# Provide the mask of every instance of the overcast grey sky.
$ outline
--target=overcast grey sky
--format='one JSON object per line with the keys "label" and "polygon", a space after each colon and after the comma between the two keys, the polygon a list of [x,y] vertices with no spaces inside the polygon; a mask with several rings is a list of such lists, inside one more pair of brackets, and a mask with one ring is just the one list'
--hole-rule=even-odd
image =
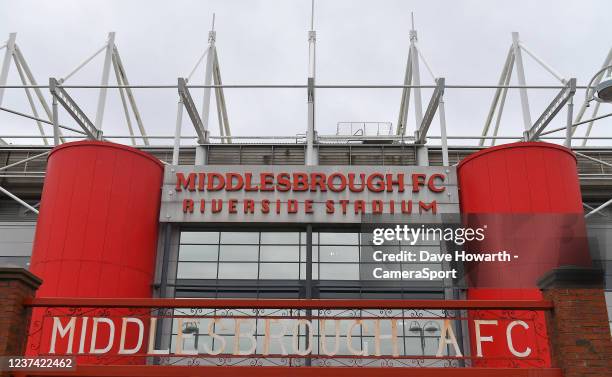
{"label": "overcast grey sky", "polygon": [[[49,76],[62,77],[104,44],[109,31],[117,32],[116,41],[131,84],[175,84],[177,77],[187,75],[206,47],[212,12],[216,13],[217,44],[223,80],[225,84],[305,84],[307,73],[307,34],[310,16],[310,0],[140,1],[47,1],[1,0],[0,5],[0,40],[6,39],[9,32],[18,32],[17,41],[39,83],[46,83]],[[317,0],[315,10],[315,28],[317,32],[317,84],[402,84],[409,44],[410,13],[414,12],[420,47],[437,76],[444,76],[448,84],[496,84],[514,31],[520,32],[522,41],[565,77],[577,77],[579,84],[584,84],[600,67],[612,44],[612,30],[609,25],[612,4],[611,0],[497,1],[467,1]],[[295,135],[306,130],[306,94],[304,89],[227,89],[225,93],[233,135]],[[317,92],[317,128],[320,134],[334,134],[338,121],[376,121],[397,123],[401,89],[374,90],[322,89]],[[449,134],[460,135],[480,134],[494,90],[448,90],[445,96]],[[136,99],[149,134],[170,135],[175,131],[177,89],[135,90]],[[103,127],[105,134],[128,134],[118,92],[110,90]],[[519,135],[523,129],[518,92],[510,91],[505,109],[500,135]],[[34,122],[2,112],[0,116],[1,134],[36,133]],[[103,59],[101,54],[66,84],[99,84]],[[525,56],[526,73],[528,84],[558,84],[555,79]],[[532,120],[536,119],[557,91],[530,90]],[[7,89],[2,106],[30,113],[24,91]],[[97,90],[71,90],[92,120],[95,116]],[[611,136],[612,117],[595,124],[593,135]],[[186,116],[183,125],[183,134],[195,134]],[[12,65],[8,83],[19,83],[17,73]],[[422,83],[432,83],[431,77],[422,66]],[[210,122],[213,135],[219,134],[214,113]],[[566,114],[560,114],[551,127],[562,126]],[[60,116],[62,124],[75,125],[63,111]],[[204,83],[202,68],[191,83]],[[408,133],[413,133],[415,126],[414,116],[411,111]],[[610,113],[612,105],[604,104],[599,114]],[[440,134],[436,119],[431,134]],[[424,108],[431,92],[424,91]],[[200,105],[201,91],[194,93]],[[578,92],[577,103],[585,94]]]}

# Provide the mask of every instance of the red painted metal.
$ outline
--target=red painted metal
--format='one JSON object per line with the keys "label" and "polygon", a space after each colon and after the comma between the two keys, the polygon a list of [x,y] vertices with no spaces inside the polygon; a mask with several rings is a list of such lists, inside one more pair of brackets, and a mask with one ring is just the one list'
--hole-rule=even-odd
{"label": "red painted metal", "polygon": [[518,142],[484,149],[465,158],[457,165],[460,190],[460,203],[462,213],[570,213],[583,214],[582,203],[575,156],[571,150],[555,144],[536,142]]}
{"label": "red painted metal", "polygon": [[132,148],[107,142],[84,141],[64,144],[54,149],[49,156],[30,268],[32,272],[44,280],[38,291],[38,297],[151,297],[151,285],[153,276],[160,200],[160,189],[163,169],[161,163],[149,155]]}
{"label": "red painted metal", "polygon": [[[472,264],[467,265],[467,279],[471,285],[466,298],[475,300],[516,299],[539,300],[543,297],[536,284],[538,279],[553,268],[566,264],[586,265],[590,263],[584,223],[582,203],[575,156],[569,149],[558,145],[538,142],[518,142],[485,149],[466,158],[458,166],[458,181],[460,189],[460,204],[464,222],[471,227],[488,227],[485,240],[468,246],[472,251],[489,250],[496,251],[505,250],[519,257],[511,262]],[[483,353],[509,356],[509,349],[490,343],[483,343]],[[492,336],[496,339],[506,336],[500,331],[483,325],[484,336]],[[517,330],[519,348],[530,342],[527,334],[521,343],[521,331]],[[472,352],[476,352],[474,328],[469,331],[472,339]],[[540,326],[545,329],[544,313],[538,313]],[[543,355],[550,366],[550,354]],[[489,366],[506,366],[503,361],[498,364]]]}
{"label": "red painted metal", "polygon": [[[146,298],[152,295],[151,285],[154,277],[160,200],[163,169],[161,162],[150,155],[133,148],[108,142],[94,141],[81,141],[61,145],[53,149],[49,156],[30,269],[44,281],[36,294],[40,297],[98,297],[121,298],[131,297]],[[34,310],[32,322],[36,321],[39,314]]]}
{"label": "red painted metal", "polygon": [[132,298],[109,299],[105,298],[33,298],[24,301],[24,305],[30,307],[71,307],[94,308],[219,308],[234,309],[238,308],[269,309],[418,309],[446,309],[515,310],[553,310],[553,302],[542,300],[368,300],[324,299],[164,299],[154,298],[150,299]]}

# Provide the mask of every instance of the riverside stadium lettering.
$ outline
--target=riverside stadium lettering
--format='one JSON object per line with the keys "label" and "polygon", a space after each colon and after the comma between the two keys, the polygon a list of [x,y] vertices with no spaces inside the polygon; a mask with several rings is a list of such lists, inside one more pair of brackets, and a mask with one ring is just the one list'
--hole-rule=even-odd
{"label": "riverside stadium lettering", "polygon": [[459,208],[455,168],[446,167],[377,167],[287,166],[255,167],[251,166],[176,166],[168,165],[165,171],[160,221],[173,222],[219,221],[224,222],[257,221],[291,222],[312,221],[341,222],[359,222],[360,216],[371,215],[433,216],[443,213],[457,213]]}
{"label": "riverside stadium lettering", "polygon": [[[137,317],[52,317],[51,339],[48,351],[48,355],[124,355],[167,356],[222,355],[275,357],[290,355],[307,356],[313,354],[315,337],[319,343],[319,354],[327,356],[338,356],[342,341],[349,355],[357,357],[378,356],[400,357],[399,345],[402,320],[390,318],[382,319],[365,319],[359,318],[310,320],[303,318],[282,319],[276,318],[259,318],[263,323],[263,334],[257,335],[256,318],[225,317],[175,317],[177,334],[172,339],[173,345],[156,346],[155,336],[160,319],[153,317],[145,319]],[[515,358],[526,358],[532,354],[532,348],[522,340],[515,342],[515,336],[521,340],[532,327],[525,321],[518,319],[507,321],[473,319],[470,324],[475,330],[476,358],[491,356],[483,354],[483,343],[503,342]],[[446,357],[449,348],[457,358],[463,355],[456,336],[452,320],[442,318],[439,322],[436,358]],[[186,346],[185,341],[195,336],[215,339],[217,346],[212,349],[205,341],[201,349]],[[353,334],[361,333],[370,335],[373,341],[360,345],[359,337]],[[501,327],[505,336],[500,339],[492,335]],[[308,342],[299,341],[308,333]],[[274,353],[270,349],[279,350]]]}

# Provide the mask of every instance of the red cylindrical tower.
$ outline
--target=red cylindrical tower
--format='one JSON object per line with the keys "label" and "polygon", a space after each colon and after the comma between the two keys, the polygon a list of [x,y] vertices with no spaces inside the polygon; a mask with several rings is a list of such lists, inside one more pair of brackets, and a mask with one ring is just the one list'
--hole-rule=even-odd
{"label": "red cylindrical tower", "polygon": [[42,279],[43,283],[37,293],[37,297],[147,298],[152,296],[152,286],[154,275],[163,166],[157,159],[134,148],[107,142],[93,141],[81,141],[72,143],[67,143],[53,149],[49,156],[31,262],[31,271]]}
{"label": "red cylindrical tower", "polygon": [[[535,142],[519,142],[485,149],[466,158],[458,166],[458,180],[460,192],[460,203],[464,225],[472,227],[486,227],[485,240],[470,244],[467,249],[473,253],[506,251],[513,256],[511,262],[477,263],[466,265],[466,278],[469,287],[467,295],[469,299],[542,299],[536,281],[550,270],[561,265],[586,265],[590,263],[575,155],[568,149],[554,144]],[[550,358],[547,351],[545,332],[545,322],[542,313],[538,313],[531,326],[541,328],[539,334],[516,329],[516,347],[523,350],[530,346],[533,350],[535,342],[544,343],[539,356],[534,349],[531,358],[538,358],[541,366],[550,366]],[[500,342],[484,343],[482,349],[485,356],[514,358],[507,346],[503,344],[505,326],[494,327],[490,326],[484,330]],[[510,366],[507,360],[487,362],[487,366]],[[484,315],[488,319],[502,318],[501,313],[491,312]],[[476,354],[474,332],[471,328],[472,353]],[[531,360],[518,365],[534,365]],[[508,321],[500,320],[500,326]]]}

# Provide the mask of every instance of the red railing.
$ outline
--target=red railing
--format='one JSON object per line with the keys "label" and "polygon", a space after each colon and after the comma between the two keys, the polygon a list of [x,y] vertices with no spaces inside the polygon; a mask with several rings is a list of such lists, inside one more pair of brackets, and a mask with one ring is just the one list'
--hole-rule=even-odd
{"label": "red railing", "polygon": [[475,309],[486,310],[553,310],[553,302],[542,300],[391,300],[362,299],[358,300],[338,299],[174,299],[152,298],[32,298],[25,300],[24,305],[30,307],[65,307],[130,308],[201,308],[214,309],[223,308],[227,309],[242,308],[275,309],[432,309],[465,310]]}

